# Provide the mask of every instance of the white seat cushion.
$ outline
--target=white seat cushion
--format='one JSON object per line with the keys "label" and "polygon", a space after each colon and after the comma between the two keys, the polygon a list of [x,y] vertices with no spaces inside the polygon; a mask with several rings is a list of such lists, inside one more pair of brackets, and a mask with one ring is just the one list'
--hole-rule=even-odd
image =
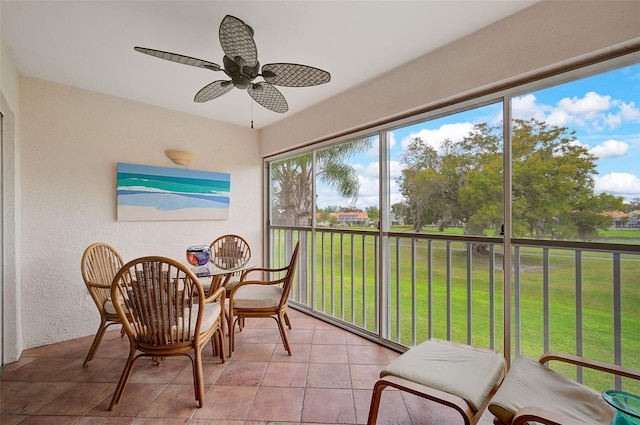
{"label": "white seat cushion", "polygon": [[[117,313],[115,308],[111,299],[109,299],[105,301],[104,308],[105,312],[110,315],[116,315]],[[122,306],[125,313],[128,313],[128,309],[125,305],[121,303]]]}
{"label": "white seat cushion", "polygon": [[[214,302],[205,305],[201,326],[201,332],[207,331],[215,322],[220,315],[221,311],[220,303]],[[190,316],[191,324],[195,331],[195,325],[197,318],[199,307],[198,305],[194,305],[193,309],[189,310],[188,307],[185,312],[184,317],[186,318]],[[179,325],[173,327],[173,330],[177,330],[178,332],[182,332],[181,323]],[[193,332],[192,334],[189,336],[193,336]]]}
{"label": "white seat cushion", "polygon": [[226,290],[228,295],[233,288],[240,282],[240,279],[238,278],[231,278],[225,285]]}
{"label": "white seat cushion", "polygon": [[410,349],[387,365],[380,374],[381,378],[388,375],[396,376],[419,384],[455,395],[466,401],[473,411],[477,412],[486,398],[503,376],[506,363],[502,355],[496,352],[488,350],[479,350],[470,347],[434,341],[426,341]]}
{"label": "white seat cushion", "polygon": [[283,290],[280,286],[272,285],[248,284],[237,289],[233,296],[234,304],[234,308],[276,308],[279,304],[282,296]]}
{"label": "white seat cushion", "polygon": [[555,412],[588,424],[610,424],[615,413],[614,408],[608,405],[598,393],[550,369],[539,362],[524,356],[518,356],[513,363],[501,386],[492,399],[488,408],[492,414],[505,423],[510,423],[518,410],[524,407],[538,407]]}
{"label": "white seat cushion", "polygon": [[[217,302],[205,304],[205,309],[203,315],[201,326],[201,330],[205,331],[211,327],[219,317],[221,312],[221,305]],[[195,307],[191,313],[192,320],[197,320],[197,313],[198,309]]]}

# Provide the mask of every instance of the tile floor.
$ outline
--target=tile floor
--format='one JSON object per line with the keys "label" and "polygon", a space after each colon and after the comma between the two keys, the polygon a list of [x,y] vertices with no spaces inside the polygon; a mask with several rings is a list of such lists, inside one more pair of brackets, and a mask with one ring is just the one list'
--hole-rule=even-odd
{"label": "tile floor", "polygon": [[[211,346],[205,347],[204,368],[207,394],[204,408],[198,408],[194,396],[190,363],[187,358],[168,358],[158,366],[145,358],[138,360],[122,400],[113,412],[107,410],[128,353],[128,339],[120,337],[119,331],[108,331],[94,359],[86,369],[81,366],[93,336],[26,350],[19,361],[6,366],[0,378],[0,423],[6,425],[61,424],[210,425],[364,424],[367,420],[371,391],[381,369],[400,354],[290,308],[293,328],[289,332],[294,355],[288,356],[282,345],[274,320],[248,319],[244,330],[236,334],[236,352],[223,364],[211,355]],[[463,424],[462,419],[441,406],[414,396],[393,390],[384,390],[378,424],[433,424],[444,425]],[[480,424],[491,425],[491,414],[485,412]]]}

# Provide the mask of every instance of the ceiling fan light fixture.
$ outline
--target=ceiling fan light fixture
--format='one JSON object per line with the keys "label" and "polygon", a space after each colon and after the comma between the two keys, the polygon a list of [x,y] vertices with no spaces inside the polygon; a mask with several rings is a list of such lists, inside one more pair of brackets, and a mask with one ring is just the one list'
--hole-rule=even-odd
{"label": "ceiling fan light fixture", "polygon": [[247,89],[251,84],[251,79],[247,78],[248,77],[243,74],[234,74],[232,77],[232,82],[235,87],[239,89]]}

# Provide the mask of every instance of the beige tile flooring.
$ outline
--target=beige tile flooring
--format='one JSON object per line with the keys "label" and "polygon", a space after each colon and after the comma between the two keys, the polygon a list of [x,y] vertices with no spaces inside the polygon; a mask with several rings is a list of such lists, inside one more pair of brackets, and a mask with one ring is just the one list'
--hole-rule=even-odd
{"label": "beige tile flooring", "polygon": [[[244,330],[236,334],[236,351],[224,364],[212,356],[211,346],[205,347],[203,363],[207,393],[204,408],[198,408],[194,396],[190,363],[187,358],[168,358],[158,366],[145,358],[138,360],[122,400],[113,412],[107,410],[128,353],[128,340],[116,330],[107,332],[94,360],[84,369],[82,364],[93,336],[26,350],[19,361],[6,366],[0,378],[0,423],[5,425],[120,424],[260,425],[323,424],[364,424],[367,420],[371,391],[381,369],[400,354],[297,311],[289,309],[293,328],[289,332],[294,355],[288,356],[282,344],[274,321],[265,319],[248,319]],[[441,406],[414,396],[394,390],[384,390],[378,424],[463,424],[462,419]],[[485,413],[480,424],[491,425],[491,414]]]}

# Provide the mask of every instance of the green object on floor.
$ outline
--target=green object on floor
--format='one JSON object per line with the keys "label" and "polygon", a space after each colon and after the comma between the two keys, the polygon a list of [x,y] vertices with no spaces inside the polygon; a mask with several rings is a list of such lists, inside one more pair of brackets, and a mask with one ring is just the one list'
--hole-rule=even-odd
{"label": "green object on floor", "polygon": [[607,390],[602,393],[602,397],[617,410],[613,420],[612,425],[640,425],[640,397],[626,392],[613,390]]}

